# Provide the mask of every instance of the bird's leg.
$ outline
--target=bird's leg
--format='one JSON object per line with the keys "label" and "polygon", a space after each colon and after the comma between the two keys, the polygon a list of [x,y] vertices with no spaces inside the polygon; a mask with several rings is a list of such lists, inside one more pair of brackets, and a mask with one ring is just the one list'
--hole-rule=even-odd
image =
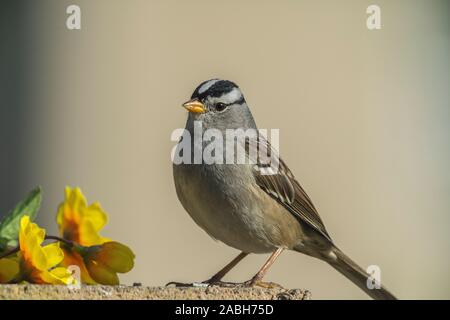
{"label": "bird's leg", "polygon": [[166,286],[173,285],[177,287],[199,287],[212,285],[225,286],[235,286],[236,284],[224,282],[220,280],[233,268],[244,258],[248,255],[248,253],[242,252],[224,267],[209,279],[204,281],[200,283],[187,283],[175,282],[173,281],[166,284]]}
{"label": "bird's leg", "polygon": [[221,279],[233,268],[244,258],[249,254],[245,252],[242,252],[237,256],[229,263],[209,279],[202,282],[203,283],[210,285],[228,285],[232,283],[230,283],[222,282]]}
{"label": "bird's leg", "polygon": [[278,287],[282,287],[279,285],[271,282],[267,283],[262,282],[262,280],[265,275],[270,267],[281,253],[283,252],[284,248],[278,248],[277,250],[273,252],[269,258],[254,277],[248,281],[244,282],[243,285],[252,287],[253,286],[260,286],[268,288]]}

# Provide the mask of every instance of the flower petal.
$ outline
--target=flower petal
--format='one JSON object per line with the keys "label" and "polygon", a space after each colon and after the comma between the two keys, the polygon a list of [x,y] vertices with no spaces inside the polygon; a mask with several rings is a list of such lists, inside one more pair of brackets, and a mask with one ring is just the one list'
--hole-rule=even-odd
{"label": "flower petal", "polygon": [[42,247],[42,250],[45,256],[46,260],[46,269],[49,269],[57,265],[63,260],[64,256],[64,254],[62,250],[59,245],[59,241],[55,243],[49,244],[44,247]]}
{"label": "flower petal", "polygon": [[129,272],[133,268],[134,264],[134,260],[135,256],[131,249],[125,245],[118,242],[107,242],[102,245],[102,249],[98,252],[96,256],[96,260],[103,264],[107,266],[115,272],[124,273]]}
{"label": "flower petal", "polygon": [[43,247],[41,245],[45,237],[45,230],[41,228],[35,223],[31,223],[28,216],[23,216],[20,222],[20,230],[19,234],[20,252],[19,252],[21,280],[25,280],[34,283],[64,284],[71,283],[72,279],[71,275],[66,268],[53,268],[63,260],[64,256],[63,252],[60,248],[58,243],[51,244]]}
{"label": "flower petal", "polygon": [[[58,267],[53,269],[49,271],[41,272],[39,275],[41,282],[41,283],[54,284],[65,284],[65,285],[73,283],[74,280],[71,274],[66,268],[62,267]],[[35,279],[33,280],[38,283],[40,283]]]}
{"label": "flower petal", "polygon": [[94,226],[91,221],[87,220],[86,220],[79,226],[80,244],[84,246],[90,246],[103,244],[105,242],[109,239],[101,237],[97,231],[98,231]]}
{"label": "flower petal", "polygon": [[105,225],[108,219],[106,214],[98,202],[91,204],[88,208],[86,199],[79,188],[71,189],[70,187],[66,187],[65,192],[65,201],[59,205],[57,216],[57,222],[61,236],[65,238],[76,242],[84,246],[89,246],[101,244],[108,240],[100,236],[99,232]]}
{"label": "flower petal", "polygon": [[108,219],[107,215],[103,209],[102,208],[99,202],[96,202],[92,204],[86,209],[84,218],[90,221],[97,232],[98,231],[103,228],[106,224]]}
{"label": "flower petal", "polygon": [[87,201],[80,188],[77,187],[73,189],[70,189],[70,187],[66,187],[65,192],[66,194],[67,204],[76,212],[83,210],[87,205]]}
{"label": "flower petal", "polygon": [[15,278],[16,276],[19,272],[19,265],[17,261],[12,259],[2,258],[4,259],[0,259],[0,283],[7,283]]}
{"label": "flower petal", "polygon": [[62,228],[64,224],[65,220],[74,221],[79,224],[79,212],[85,209],[87,205],[86,199],[79,188],[75,188],[65,187],[65,201],[59,205],[57,216],[56,220],[59,227]]}
{"label": "flower petal", "polygon": [[40,270],[44,270],[48,269],[47,267],[46,258],[40,246],[43,241],[45,237],[45,230],[37,226],[37,224],[30,222],[29,216],[25,216],[21,218],[19,236],[20,250],[24,259],[28,261],[27,265],[32,265]]}
{"label": "flower petal", "polygon": [[119,284],[119,280],[117,274],[113,271],[111,270],[107,267],[94,261],[88,261],[86,265],[89,271],[90,276],[97,282],[104,285],[117,285]]}
{"label": "flower petal", "polygon": [[64,249],[64,259],[61,264],[63,266],[68,268],[70,266],[78,266],[80,269],[80,274],[81,282],[87,284],[96,284],[96,282],[91,278],[81,255],[74,251],[68,249]]}

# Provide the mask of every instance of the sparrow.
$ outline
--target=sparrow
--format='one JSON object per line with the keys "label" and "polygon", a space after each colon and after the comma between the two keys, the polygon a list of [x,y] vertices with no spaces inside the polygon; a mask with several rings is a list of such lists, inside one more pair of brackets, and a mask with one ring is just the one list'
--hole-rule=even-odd
{"label": "sparrow", "polygon": [[[282,159],[278,157],[277,169],[271,173],[263,172],[267,164],[257,160],[238,163],[195,163],[191,162],[173,163],[173,175],[177,196],[182,205],[197,225],[213,238],[241,251],[238,256],[204,283],[209,285],[220,284],[223,277],[250,253],[261,254],[270,253],[270,257],[251,279],[242,284],[247,286],[264,285],[263,278],[267,271],[280,254],[286,249],[296,251],[324,261],[337,270],[374,299],[397,299],[385,287],[378,283],[378,286],[369,288],[370,275],[347,256],[335,245],[310,198]],[[202,134],[209,129],[214,129],[224,135],[230,130],[258,129],[252,114],[240,89],[236,84],[227,80],[213,79],[201,83],[194,91],[190,100],[181,106],[189,110],[185,130],[194,136],[195,123],[201,123]],[[244,148],[249,159],[249,145],[261,150],[273,150],[269,142],[261,135],[255,135],[246,140]],[[185,152],[182,148],[182,138],[177,144],[176,152]],[[194,146],[186,151],[191,152],[190,159],[199,147]],[[199,144],[202,149],[206,147],[206,141]]]}

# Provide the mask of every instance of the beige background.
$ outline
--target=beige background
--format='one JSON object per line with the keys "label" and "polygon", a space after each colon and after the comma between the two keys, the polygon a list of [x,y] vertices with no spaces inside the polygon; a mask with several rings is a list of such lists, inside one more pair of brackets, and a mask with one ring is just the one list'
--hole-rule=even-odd
{"label": "beige background", "polygon": [[[46,199],[38,221],[55,233],[54,215],[65,185],[80,186],[90,201],[99,200],[110,215],[110,221],[103,234],[132,246],[137,256],[135,270],[122,277],[124,283],[141,282],[146,285],[162,285],[171,280],[198,281],[206,279],[236,255],[237,251],[212,240],[194,224],[177,200],[173,184],[170,156],[172,130],[184,126],[186,112],[180,107],[200,81],[215,77],[233,80],[241,86],[260,128],[280,128],[281,154],[311,196],[336,243],[363,267],[374,263],[382,268],[382,281],[400,298],[450,298],[449,173],[449,60],[450,52],[449,3],[444,1],[90,1],[22,1],[3,10],[3,29],[8,31],[11,46],[5,46],[8,59],[1,64],[10,71],[3,78],[6,97],[2,104],[3,137],[1,170],[3,194],[1,208],[5,211],[37,183],[43,185]],[[360,290],[326,264],[312,258],[289,252],[282,255],[266,278],[289,287],[309,288],[315,298],[367,298]],[[249,257],[230,274],[228,280],[246,280],[254,274],[267,257],[254,255]],[[74,2],[82,8],[82,31],[70,31],[65,28],[65,8]],[[367,5],[377,3],[382,8],[382,31],[368,31],[365,24]]]}

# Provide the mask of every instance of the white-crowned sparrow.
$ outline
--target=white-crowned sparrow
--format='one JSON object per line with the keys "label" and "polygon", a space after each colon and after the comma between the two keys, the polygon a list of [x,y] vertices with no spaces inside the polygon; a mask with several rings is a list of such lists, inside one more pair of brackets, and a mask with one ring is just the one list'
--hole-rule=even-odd
{"label": "white-crowned sparrow", "polygon": [[[276,174],[262,174],[258,163],[233,164],[227,163],[198,164],[182,163],[172,165],[177,195],[184,208],[196,223],[212,237],[243,252],[206,282],[212,284],[220,282],[224,275],[249,253],[272,253],[269,259],[252,279],[246,282],[247,286],[260,283],[267,270],[281,252],[285,249],[297,251],[320,259],[328,263],[375,299],[396,299],[393,295],[382,286],[378,289],[369,289],[367,285],[368,274],[348,257],[334,244],[312,202],[285,163],[280,158]],[[215,79],[204,82],[197,87],[190,100],[183,105],[189,112],[185,129],[194,137],[194,121],[201,121],[203,131],[210,129],[217,129],[225,135],[227,129],[258,129],[243,95],[237,85],[230,81]],[[269,143],[261,135],[246,142],[251,145],[271,149]],[[194,145],[190,152],[192,157],[195,150]],[[201,149],[206,146],[202,142]],[[179,142],[178,149],[182,148]]]}

